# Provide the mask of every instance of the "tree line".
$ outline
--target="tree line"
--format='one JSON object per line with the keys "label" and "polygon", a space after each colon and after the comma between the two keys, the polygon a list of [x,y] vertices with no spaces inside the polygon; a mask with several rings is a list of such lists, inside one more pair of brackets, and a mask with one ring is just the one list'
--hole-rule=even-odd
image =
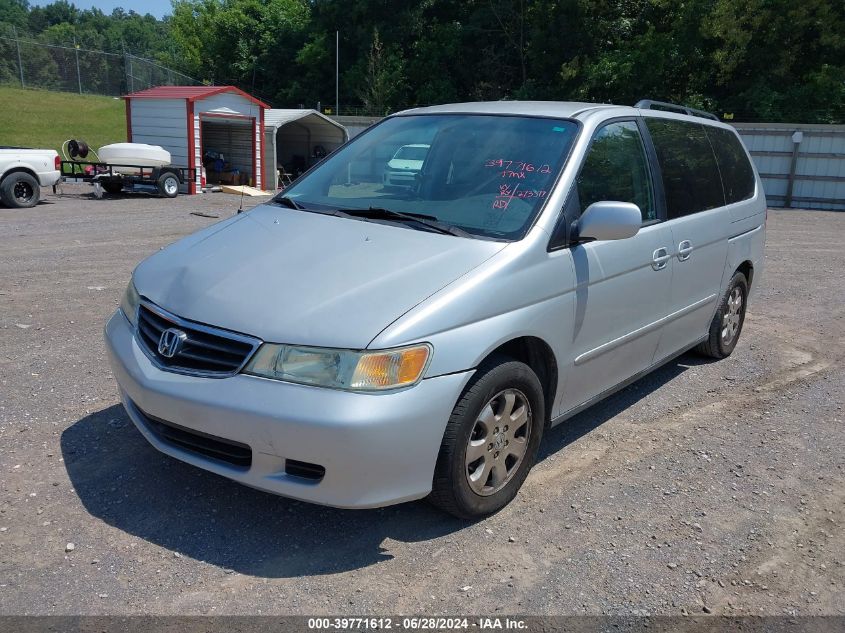
{"label": "tree line", "polygon": [[342,112],[355,105],[376,116],[404,107],[456,101],[512,99],[569,100],[631,104],[644,97],[684,104],[738,120],[842,123],[845,119],[845,3],[840,0],[429,0],[174,0],[171,14],[162,20],[119,9],[108,15],[97,9],[81,10],[63,0],[41,7],[31,7],[26,0],[0,0],[0,31],[52,43],[84,42],[86,47],[146,56],[197,79],[218,84],[232,83],[280,107],[335,106],[335,33],[339,32],[340,102]]}

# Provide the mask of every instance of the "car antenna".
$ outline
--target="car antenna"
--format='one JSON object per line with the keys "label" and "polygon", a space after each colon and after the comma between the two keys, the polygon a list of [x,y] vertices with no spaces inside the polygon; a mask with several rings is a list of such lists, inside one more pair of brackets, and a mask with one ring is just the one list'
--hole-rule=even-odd
{"label": "car antenna", "polygon": [[[254,100],[256,71],[257,57],[253,55],[253,62],[252,85],[250,95]],[[236,214],[241,214],[243,211],[243,204],[245,191],[243,183],[241,189],[240,203]],[[253,112],[255,104],[254,101],[250,100],[250,117],[254,119]],[[254,123],[254,133],[259,133],[260,126],[257,125],[257,120]],[[264,139],[262,138],[257,146],[258,147],[263,147]],[[253,174],[256,183],[258,182],[257,173]]]}

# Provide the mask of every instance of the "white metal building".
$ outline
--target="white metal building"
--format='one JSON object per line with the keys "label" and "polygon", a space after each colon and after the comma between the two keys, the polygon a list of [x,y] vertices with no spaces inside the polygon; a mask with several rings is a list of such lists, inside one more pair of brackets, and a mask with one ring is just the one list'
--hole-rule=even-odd
{"label": "white metal building", "polygon": [[768,205],[775,207],[845,210],[845,125],[770,123],[735,123],[736,128],[750,152],[762,179]]}
{"label": "white metal building", "polygon": [[315,110],[307,109],[269,109],[265,114],[265,189],[277,189],[279,182],[279,172],[295,177],[346,142],[349,137],[346,127]]}
{"label": "white metal building", "polygon": [[201,186],[201,174],[204,156],[210,152],[223,155],[229,175],[233,177],[242,175],[247,184],[260,188],[265,186],[263,154],[265,112],[270,106],[233,86],[159,86],[125,96],[128,141],[161,146],[170,152],[172,165],[196,170],[194,180],[186,185],[188,193],[197,193]]}

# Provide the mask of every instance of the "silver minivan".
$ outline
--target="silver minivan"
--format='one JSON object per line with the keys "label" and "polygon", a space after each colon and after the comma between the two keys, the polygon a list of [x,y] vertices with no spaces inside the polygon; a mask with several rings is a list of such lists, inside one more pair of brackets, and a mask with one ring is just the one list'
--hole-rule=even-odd
{"label": "silver minivan", "polygon": [[[495,102],[446,105],[410,110],[386,118],[330,155],[271,201],[200,231],[152,255],[136,268],[121,305],[106,325],[107,348],[124,406],[141,433],[157,450],[258,489],[312,502],[348,508],[377,507],[425,497],[461,518],[485,515],[504,507],[517,493],[535,460],[543,432],[689,349],[720,359],[731,355],[741,332],[750,291],[758,284],[763,267],[766,203],[758,176],[735,130],[701,112],[643,102],[636,107],[556,102]],[[427,147],[409,187],[385,187],[383,173],[400,147]]]}

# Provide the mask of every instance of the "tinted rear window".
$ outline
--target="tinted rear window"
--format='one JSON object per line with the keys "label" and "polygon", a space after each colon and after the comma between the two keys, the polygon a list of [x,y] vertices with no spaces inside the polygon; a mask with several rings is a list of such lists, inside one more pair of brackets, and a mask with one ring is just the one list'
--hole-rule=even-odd
{"label": "tinted rear window", "polygon": [[658,158],[665,192],[668,217],[671,219],[725,205],[725,201],[719,171],[714,154],[703,125],[689,122],[646,117],[645,121],[652,138]]}
{"label": "tinted rear window", "polygon": [[709,126],[705,126],[706,133],[710,140],[717,159],[723,184],[726,201],[729,204],[747,199],[753,196],[755,183],[754,173],[740,140],[736,134],[729,130]]}

